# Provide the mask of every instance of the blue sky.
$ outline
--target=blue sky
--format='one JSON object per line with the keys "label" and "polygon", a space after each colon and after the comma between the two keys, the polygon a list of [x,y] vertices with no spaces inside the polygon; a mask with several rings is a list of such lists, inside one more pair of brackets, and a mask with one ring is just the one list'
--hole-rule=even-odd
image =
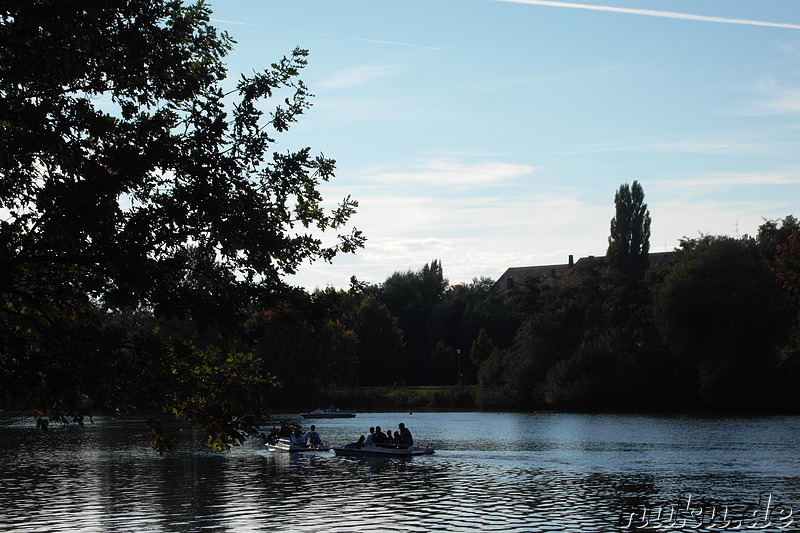
{"label": "blue sky", "polygon": [[566,263],[568,257],[605,254],[615,192],[622,183],[641,182],[652,217],[651,251],[672,250],[683,236],[755,234],[763,220],[799,214],[800,186],[800,0],[617,0],[572,2],[483,0],[339,0],[211,0],[214,22],[238,42],[227,63],[232,73],[258,71],[298,46],[310,50],[309,65],[300,76],[315,95],[312,108],[274,148],[280,152],[307,146],[337,160],[336,177],[321,190],[332,203],[350,194],[360,205],[352,221],[368,238],[365,250],[306,267],[289,282],[306,287],[347,287],[350,277],[379,284],[395,271],[415,270],[438,258],[451,284],[485,276],[497,279],[507,267]]}

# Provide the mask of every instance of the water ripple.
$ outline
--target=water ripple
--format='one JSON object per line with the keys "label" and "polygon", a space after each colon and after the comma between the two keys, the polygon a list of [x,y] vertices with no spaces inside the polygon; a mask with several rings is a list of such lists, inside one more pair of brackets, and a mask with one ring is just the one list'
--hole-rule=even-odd
{"label": "water ripple", "polygon": [[[625,532],[631,513],[683,505],[689,496],[707,508],[727,506],[740,515],[766,494],[800,510],[800,455],[797,441],[798,419],[710,421],[614,417],[448,414],[414,415],[416,435],[434,427],[448,436],[435,456],[401,460],[340,458],[330,454],[272,454],[255,442],[221,455],[205,451],[200,440],[188,432],[182,450],[163,459],[152,455],[138,436],[139,426],[118,421],[98,424],[86,431],[54,431],[45,435],[17,427],[0,429],[0,531],[97,531],[190,532],[199,531],[361,531],[367,528],[391,531]],[[360,430],[356,426],[333,422],[325,436],[342,442]],[[489,435],[507,435],[507,440],[492,440]],[[380,423],[390,415],[382,414],[374,418]],[[358,424],[376,423],[367,417]]]}

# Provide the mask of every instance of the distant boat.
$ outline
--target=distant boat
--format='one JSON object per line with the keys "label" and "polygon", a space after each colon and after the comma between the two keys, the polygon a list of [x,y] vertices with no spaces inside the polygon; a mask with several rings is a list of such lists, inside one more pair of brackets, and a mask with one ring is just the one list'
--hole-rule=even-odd
{"label": "distant boat", "polygon": [[302,418],[352,418],[356,416],[356,413],[347,412],[343,412],[335,408],[331,407],[327,409],[318,409],[314,411],[307,413],[301,413]]}
{"label": "distant boat", "polygon": [[407,457],[425,455],[431,455],[435,453],[434,448],[429,445],[424,447],[386,444],[370,444],[359,447],[358,448],[354,442],[343,446],[333,446],[332,448],[337,456],[364,457]]}

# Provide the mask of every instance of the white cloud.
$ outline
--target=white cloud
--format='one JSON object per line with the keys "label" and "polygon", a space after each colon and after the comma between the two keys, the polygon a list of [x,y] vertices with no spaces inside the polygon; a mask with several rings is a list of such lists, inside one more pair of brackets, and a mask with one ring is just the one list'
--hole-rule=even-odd
{"label": "white cloud", "polygon": [[651,183],[666,187],[672,187],[682,189],[688,187],[716,187],[729,185],[733,186],[738,185],[800,185],[800,169],[789,169],[769,172],[713,172],[701,174],[694,178],[667,180],[663,181],[655,180]]}
{"label": "white cloud", "polygon": [[[595,205],[579,201],[568,193],[562,196],[526,196],[511,202],[494,199],[476,200],[473,210],[463,210],[459,201],[436,203],[435,199],[417,199],[386,214],[387,203],[374,204],[367,198],[361,225],[369,239],[366,247],[354,256],[335,260],[335,265],[320,263],[303,269],[296,282],[312,289],[316,286],[348,287],[350,275],[371,283],[382,283],[394,272],[415,271],[436,258],[442,261],[444,273],[451,283],[466,283],[483,276],[496,279],[509,267],[564,264],[572,254],[575,260],[590,255],[600,256],[605,254],[613,210],[613,201]],[[657,252],[674,250],[682,237],[694,238],[702,234],[738,236],[756,233],[764,218],[781,218],[790,212],[776,212],[774,204],[761,202],[689,201],[671,200],[648,203],[653,218],[651,250]],[[402,211],[410,205],[413,209],[404,216]],[[427,212],[435,205],[435,212]]]}
{"label": "white cloud", "polygon": [[625,8],[610,6],[594,5],[566,2],[542,0],[496,0],[498,1],[555,7],[571,8],[630,14],[708,22],[760,26],[793,29],[800,29],[800,25],[788,23],[782,23],[742,19],[738,19],[682,13],[663,11],[641,9]]}
{"label": "white cloud", "polygon": [[758,228],[765,219],[782,218],[791,212],[776,211],[775,202],[739,201],[720,201],[714,200],[704,201],[678,201],[658,202],[649,205],[652,219],[651,243],[651,252],[668,251],[678,246],[680,239],[684,237],[695,238],[702,234],[740,237],[746,234],[753,236],[757,234]]}
{"label": "white cloud", "polygon": [[278,29],[278,26],[268,26],[246,22],[237,21],[220,19],[215,18],[211,18],[210,21],[215,23],[222,24],[227,24],[241,26],[261,28],[270,29]]}
{"label": "white cloud", "polygon": [[326,88],[339,89],[350,88],[367,84],[372,82],[378,79],[394,75],[402,71],[400,67],[396,65],[362,65],[341,70],[331,74],[328,78],[318,82],[319,86]]}
{"label": "white cloud", "polygon": [[679,141],[671,141],[654,144],[650,146],[643,146],[639,149],[661,152],[672,152],[684,154],[709,154],[713,155],[720,154],[741,155],[745,154],[752,155],[772,155],[783,153],[788,149],[796,149],[800,147],[800,143],[795,141],[787,142],[743,142],[738,140],[719,138],[714,139],[699,139]]}
{"label": "white cloud", "polygon": [[599,143],[574,150],[542,152],[537,155],[546,156],[568,156],[597,154],[634,153],[660,153],[726,155],[754,155],[771,156],[784,154],[790,150],[800,150],[800,141],[794,141],[754,142],[757,132],[749,132],[748,135],[740,135],[736,138],[730,138],[724,135],[678,140],[646,140],[638,139]]}
{"label": "white cloud", "polygon": [[[382,283],[392,273],[418,269],[436,258],[442,261],[445,275],[452,283],[465,283],[484,275],[496,280],[508,267],[566,263],[570,254],[575,258],[604,255],[614,208],[612,199],[607,197],[584,202],[573,189],[544,194],[539,187],[503,189],[504,196],[432,195],[396,195],[364,187],[350,191],[361,202],[354,224],[365,232],[368,244],[354,256],[335,260],[335,265],[319,264],[302,270],[297,282],[311,287],[329,285],[347,287],[351,274],[369,283]],[[701,196],[726,184],[793,184],[800,181],[800,168],[761,173],[709,173],[690,180],[648,182],[648,192],[652,193],[648,203],[653,220],[651,248],[654,252],[674,249],[682,237],[696,237],[702,233],[734,236],[755,233],[764,218],[779,218],[789,213],[791,197],[783,205],[747,198],[736,201],[697,197],[697,189],[704,189]]]}
{"label": "white cloud", "polygon": [[[576,258],[605,254],[611,219],[614,213],[612,193],[597,196],[564,184],[553,184],[531,179],[536,167],[495,161],[472,164],[444,158],[393,171],[373,167],[349,178],[359,180],[326,188],[325,197],[341,196],[344,190],[360,202],[353,224],[367,236],[366,247],[354,256],[335,260],[335,265],[319,264],[304,268],[296,282],[310,288],[327,285],[347,287],[351,275],[370,283],[382,283],[394,272],[417,270],[434,259],[442,260],[445,276],[453,283],[465,283],[482,276],[496,279],[509,267],[566,263],[570,254]],[[793,186],[800,183],[800,167],[790,166],[750,172],[705,172],[646,182],[653,221],[652,251],[673,250],[683,236],[696,237],[701,233],[732,236],[755,233],[763,217],[779,218],[791,212],[791,197],[777,204],[749,195],[736,201],[719,196],[724,187],[736,187]],[[711,151],[728,151],[725,141],[694,148]],[[662,146],[664,150],[692,150],[693,143],[684,146]]]}
{"label": "white cloud", "polygon": [[368,240],[366,248],[358,252],[356,258],[357,266],[349,265],[359,278],[378,284],[394,271],[417,270],[434,259],[442,259],[451,282],[464,282],[480,276],[498,277],[507,267],[534,264],[565,263],[569,254],[577,256],[603,253],[613,206],[591,206],[572,198],[569,191],[562,196],[526,194],[512,197],[447,198],[428,196],[368,196],[359,198],[360,206],[355,225],[364,230]]}
{"label": "white cloud", "polygon": [[366,98],[345,100],[341,99],[327,98],[314,103],[315,120],[331,123],[349,123],[358,121],[367,122],[379,122],[381,126],[387,123],[393,122],[409,123],[425,121],[431,122],[449,118],[447,112],[438,109],[432,110],[420,106],[418,101],[411,98]]}
{"label": "white cloud", "polygon": [[758,83],[755,88],[755,92],[763,98],[757,105],[757,110],[769,114],[791,114],[800,112],[800,88],[780,86],[774,79],[770,79]]}
{"label": "white cloud", "polygon": [[478,186],[488,184],[495,184],[512,180],[532,173],[537,169],[529,165],[496,162],[492,162],[470,165],[453,161],[435,160],[418,166],[409,170],[376,172],[362,177],[363,181],[377,182],[394,185],[403,184],[424,184],[432,186]]}
{"label": "white cloud", "polygon": [[600,65],[594,67],[577,70],[569,70],[540,73],[525,76],[501,78],[492,78],[481,81],[480,86],[483,91],[495,93],[516,86],[529,86],[545,84],[557,84],[561,88],[574,86],[578,87],[611,77],[617,77],[631,72],[635,67],[616,65]]}
{"label": "white cloud", "polygon": [[443,50],[443,48],[433,46],[402,42],[380,40],[361,38],[355,38],[354,36],[353,40],[373,43],[380,44],[385,44],[395,46],[418,48],[433,50]]}
{"label": "white cloud", "polygon": [[794,58],[800,57],[800,44],[785,44],[781,45],[778,45],[778,47],[785,55],[789,57]]}

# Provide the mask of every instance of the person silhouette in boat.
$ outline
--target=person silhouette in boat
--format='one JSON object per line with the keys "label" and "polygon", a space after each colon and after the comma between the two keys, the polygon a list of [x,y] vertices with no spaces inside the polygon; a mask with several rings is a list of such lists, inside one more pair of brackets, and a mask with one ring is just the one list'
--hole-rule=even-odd
{"label": "person silhouette in boat", "polygon": [[375,431],[375,427],[369,427],[369,432],[364,441],[363,445],[368,445],[372,444],[374,436]]}
{"label": "person silhouette in boat", "polygon": [[314,447],[319,446],[322,442],[320,435],[316,430],[315,425],[311,425],[309,431],[302,437],[305,445]]}
{"label": "person silhouette in boat", "polygon": [[372,441],[375,444],[386,444],[386,434],[381,430],[380,426],[376,426]]}
{"label": "person silhouette in boat", "polygon": [[305,440],[302,431],[297,427],[290,437],[290,441],[292,445],[305,446]]}
{"label": "person silhouette in boat", "polygon": [[413,446],[414,442],[413,437],[409,429],[403,423],[399,423],[398,427],[400,431],[400,438],[401,444],[409,446]]}

